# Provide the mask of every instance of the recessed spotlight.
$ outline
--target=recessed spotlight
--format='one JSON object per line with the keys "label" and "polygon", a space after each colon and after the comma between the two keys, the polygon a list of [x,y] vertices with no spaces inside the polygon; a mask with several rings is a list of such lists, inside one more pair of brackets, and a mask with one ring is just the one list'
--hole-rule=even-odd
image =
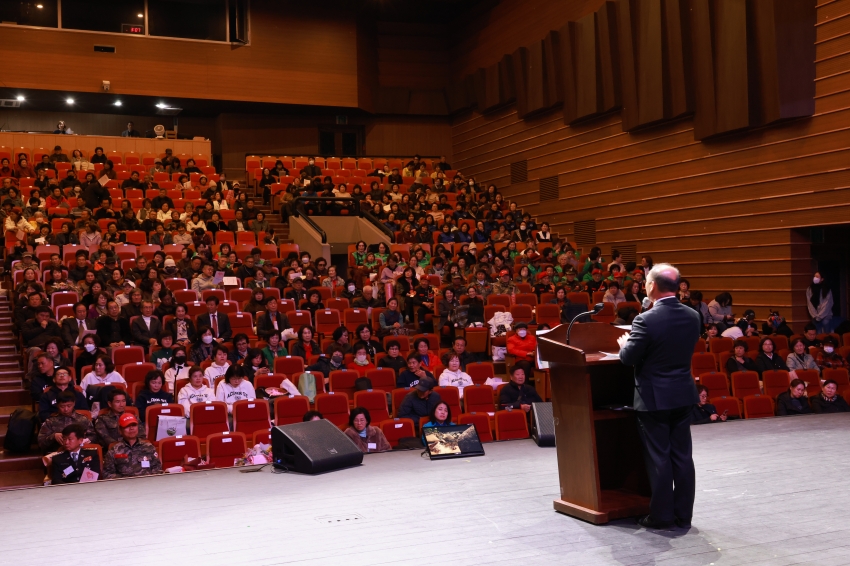
{"label": "recessed spotlight", "polygon": [[16,97],[17,99],[17,101],[21,102],[25,101],[25,97],[21,95],[20,95]]}
{"label": "recessed spotlight", "polygon": [[43,5],[41,4],[37,4],[36,7],[38,9],[43,9]]}
{"label": "recessed spotlight", "polygon": [[136,17],[140,18],[144,18],[144,14],[140,13],[136,15],[138,16]]}
{"label": "recessed spotlight", "polygon": [[67,98],[66,101],[67,104],[72,105],[76,102],[75,101],[73,98]]}
{"label": "recessed spotlight", "polygon": [[162,103],[158,103],[157,102],[156,107],[162,109],[169,107],[166,104]]}
{"label": "recessed spotlight", "polygon": [[114,105],[118,107],[122,106],[122,102],[119,100],[118,100],[114,102]]}

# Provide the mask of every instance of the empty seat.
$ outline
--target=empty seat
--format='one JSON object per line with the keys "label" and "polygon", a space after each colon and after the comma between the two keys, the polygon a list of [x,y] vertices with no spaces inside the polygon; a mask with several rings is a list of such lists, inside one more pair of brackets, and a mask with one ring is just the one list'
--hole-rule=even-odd
{"label": "empty seat", "polygon": [[245,434],[241,432],[224,432],[222,433],[214,433],[207,436],[206,446],[208,462],[218,468],[233,467],[235,459],[244,457],[247,449],[247,439]]}
{"label": "empty seat", "polygon": [[145,354],[143,346],[123,346],[125,347],[114,348],[112,352],[112,361],[117,366],[139,362],[145,362]]}
{"label": "empty seat", "polygon": [[742,399],[747,396],[761,394],[761,390],[758,373],[753,371],[732,372],[731,378],[732,392],[733,396]]}
{"label": "empty seat", "polygon": [[490,424],[490,416],[485,412],[469,412],[461,414],[458,418],[458,424],[473,424],[475,427],[479,438],[482,443],[491,442],[494,440]]}
{"label": "empty seat", "polygon": [[180,435],[178,436],[164,438],[159,444],[158,451],[163,470],[176,466],[182,465],[186,456],[193,458],[201,458],[201,443],[199,437],[188,435]]}
{"label": "empty seat", "polygon": [[386,393],[391,393],[396,386],[395,372],[391,369],[385,368],[370,369],[366,372],[366,376],[371,382],[373,390],[380,390]]}
{"label": "empty seat", "polygon": [[416,437],[416,435],[413,421],[406,418],[396,418],[383,421],[379,425],[389,443],[393,448],[397,447],[400,439],[410,437]]}
{"label": "empty seat", "polygon": [[190,434],[199,438],[204,439],[211,434],[229,431],[227,415],[227,407],[226,403],[219,401],[213,401],[209,402],[192,404],[190,408]]}
{"label": "empty seat", "polygon": [[714,405],[716,410],[719,415],[727,411],[727,418],[741,418],[741,402],[736,397],[728,396],[721,396],[719,397],[714,397],[710,399],[710,403]]}
{"label": "empty seat", "polygon": [[320,412],[324,417],[342,430],[348,426],[349,412],[349,403],[347,395],[343,393],[321,393],[316,395],[315,402],[316,410]]}
{"label": "empty seat", "polygon": [[375,426],[379,423],[390,418],[387,403],[386,393],[383,391],[370,390],[366,391],[358,391],[354,393],[354,407],[363,407],[369,411],[372,426]]}
{"label": "empty seat", "polygon": [[521,410],[501,410],[496,412],[495,419],[495,434],[496,440],[501,440],[522,439],[529,438],[528,426],[525,412]]}
{"label": "empty seat", "polygon": [[772,399],[776,399],[777,396],[783,392],[789,389],[790,381],[790,375],[788,371],[782,370],[771,370],[763,372],[762,377],[764,388],[764,394]]}
{"label": "empty seat", "polygon": [[232,406],[232,412],[233,430],[237,432],[242,432],[248,437],[252,437],[255,430],[268,429],[271,425],[270,421],[269,406],[267,401],[263,399],[257,399],[255,400],[244,400],[236,401]]}
{"label": "empty seat", "polygon": [[302,422],[303,416],[310,408],[308,397],[300,396],[295,397],[280,397],[276,399],[274,403],[275,425],[278,426],[295,423]]}
{"label": "empty seat", "polygon": [[718,354],[721,352],[729,352],[733,350],[734,340],[731,338],[720,337],[718,338],[711,338],[709,341],[709,351],[713,354]]}
{"label": "empty seat", "polygon": [[743,401],[744,407],[744,415],[746,419],[771,417],[774,416],[774,408],[773,401],[765,395],[756,394],[744,397]]}
{"label": "empty seat", "polygon": [[493,387],[486,385],[473,385],[464,388],[464,397],[463,401],[465,413],[471,413],[475,412],[480,413],[491,414],[495,412]]}
{"label": "empty seat", "polygon": [[713,353],[694,353],[692,356],[692,375],[695,377],[699,376],[704,373],[717,372],[717,360]]}
{"label": "empty seat", "polygon": [[355,391],[355,382],[359,376],[358,372],[347,370],[336,370],[329,373],[329,390],[333,392],[345,394],[349,399],[353,399]]}
{"label": "empty seat", "polygon": [[300,357],[287,355],[288,356],[276,357],[273,370],[275,374],[298,375],[304,371],[304,359]]}
{"label": "empty seat", "polygon": [[699,384],[708,388],[708,394],[710,398],[725,396],[730,394],[728,378],[725,373],[713,372],[708,372],[699,375]]}
{"label": "empty seat", "polygon": [[483,385],[487,379],[495,376],[495,369],[492,362],[476,362],[471,364],[467,364],[466,371],[472,379],[474,384],[479,385]]}

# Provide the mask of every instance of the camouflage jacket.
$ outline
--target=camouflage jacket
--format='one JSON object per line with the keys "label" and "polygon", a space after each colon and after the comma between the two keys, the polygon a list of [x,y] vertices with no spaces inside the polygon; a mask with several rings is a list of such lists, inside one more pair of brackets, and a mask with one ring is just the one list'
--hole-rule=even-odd
{"label": "camouflage jacket", "polygon": [[118,421],[119,415],[111,411],[100,414],[96,420],[94,425],[97,436],[97,441],[106,451],[110,444],[118,441],[122,439],[118,426]]}
{"label": "camouflage jacket", "polygon": [[38,445],[41,452],[45,454],[51,452],[62,449],[62,446],[56,442],[54,435],[57,433],[61,433],[64,428],[72,424],[80,424],[86,428],[86,437],[91,441],[95,441],[96,437],[95,431],[90,420],[86,416],[76,413],[68,417],[63,416],[58,413],[54,413],[43,423],[38,435]]}
{"label": "camouflage jacket", "polygon": [[104,459],[103,474],[104,479],[147,476],[162,473],[162,465],[154,445],[144,440],[138,440],[131,446],[122,439],[109,449]]}

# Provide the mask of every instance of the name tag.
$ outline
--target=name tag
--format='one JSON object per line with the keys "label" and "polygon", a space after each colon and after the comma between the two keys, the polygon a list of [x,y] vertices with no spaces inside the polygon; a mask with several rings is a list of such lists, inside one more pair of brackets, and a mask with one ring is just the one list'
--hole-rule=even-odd
{"label": "name tag", "polygon": [[74,468],[71,466],[69,466],[63,470],[63,475],[66,477],[74,473]]}
{"label": "name tag", "polygon": [[206,409],[204,410],[211,411],[215,410],[215,407],[212,406],[208,406],[204,408]]}
{"label": "name tag", "polygon": [[222,441],[222,443],[230,443],[232,442],[232,438],[224,438],[220,441]]}
{"label": "name tag", "polygon": [[367,450],[369,450],[376,449],[377,447],[376,443],[367,443]]}
{"label": "name tag", "polygon": [[179,442],[175,442],[175,446],[183,446],[185,445],[185,441],[177,441]]}
{"label": "name tag", "polygon": [[150,466],[150,462],[147,460],[142,460],[141,463],[140,462],[142,468],[149,468]]}
{"label": "name tag", "polygon": [[402,428],[403,426],[403,424],[394,424],[394,428],[397,429]]}
{"label": "name tag", "polygon": [[168,414],[172,411],[169,409],[163,409],[162,411],[161,409],[161,414]]}
{"label": "name tag", "polygon": [[250,404],[249,403],[248,408],[255,408],[256,406],[256,404]]}

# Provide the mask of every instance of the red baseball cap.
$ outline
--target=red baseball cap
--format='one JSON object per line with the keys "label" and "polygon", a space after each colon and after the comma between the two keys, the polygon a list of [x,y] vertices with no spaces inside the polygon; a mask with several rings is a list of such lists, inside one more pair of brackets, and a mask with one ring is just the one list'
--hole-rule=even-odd
{"label": "red baseball cap", "polygon": [[504,269],[500,271],[499,276],[510,276],[510,271],[506,269]]}
{"label": "red baseball cap", "polygon": [[593,275],[597,274],[601,274],[603,272],[600,269],[596,268],[597,269],[593,269],[591,274]]}
{"label": "red baseball cap", "polygon": [[130,413],[124,413],[118,418],[118,423],[121,428],[124,428],[134,424],[138,425],[138,419],[134,414]]}

